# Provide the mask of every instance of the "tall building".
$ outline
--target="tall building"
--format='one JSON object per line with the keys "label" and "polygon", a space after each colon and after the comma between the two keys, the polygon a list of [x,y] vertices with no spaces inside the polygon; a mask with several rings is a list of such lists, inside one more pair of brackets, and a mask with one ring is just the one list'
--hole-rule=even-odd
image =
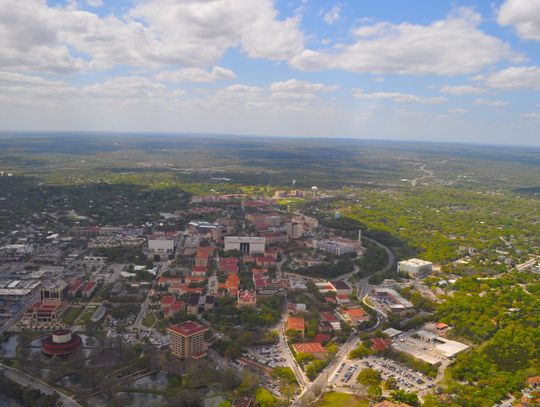
{"label": "tall building", "polygon": [[198,359],[207,355],[207,345],[204,339],[204,333],[209,329],[202,325],[192,321],[186,321],[177,325],[170,326],[168,329],[170,336],[170,348],[172,355],[179,358],[188,359],[186,358]]}
{"label": "tall building", "polygon": [[287,224],[287,235],[292,239],[298,239],[302,237],[303,233],[303,228],[301,223],[298,223],[293,221],[293,222]]}

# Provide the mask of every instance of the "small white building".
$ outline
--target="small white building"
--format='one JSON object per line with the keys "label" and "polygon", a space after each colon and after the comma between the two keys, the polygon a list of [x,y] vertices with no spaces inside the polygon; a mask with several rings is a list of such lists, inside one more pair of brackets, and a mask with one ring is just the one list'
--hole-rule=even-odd
{"label": "small white building", "polygon": [[398,262],[397,267],[397,272],[403,272],[408,274],[412,277],[417,277],[426,275],[431,273],[433,269],[433,263],[419,259],[414,258],[407,260]]}
{"label": "small white building", "polygon": [[263,237],[234,236],[233,236],[226,236],[224,239],[224,251],[237,250],[244,255],[257,254],[265,254],[265,249],[266,239]]}

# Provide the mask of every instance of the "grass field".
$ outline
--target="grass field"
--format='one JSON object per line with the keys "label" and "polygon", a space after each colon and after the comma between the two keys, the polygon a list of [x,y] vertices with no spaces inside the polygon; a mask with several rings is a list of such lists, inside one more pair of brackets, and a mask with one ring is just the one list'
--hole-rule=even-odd
{"label": "grass field", "polygon": [[353,395],[344,393],[333,392],[325,393],[322,398],[316,405],[316,407],[368,407],[369,404],[367,400],[359,398]]}
{"label": "grass field", "polygon": [[80,314],[82,310],[82,307],[71,307],[65,314],[63,317],[63,323],[69,325],[71,325],[76,319]]}
{"label": "grass field", "polygon": [[156,321],[156,319],[155,315],[151,313],[147,313],[143,319],[142,322],[143,325],[148,328],[152,327]]}

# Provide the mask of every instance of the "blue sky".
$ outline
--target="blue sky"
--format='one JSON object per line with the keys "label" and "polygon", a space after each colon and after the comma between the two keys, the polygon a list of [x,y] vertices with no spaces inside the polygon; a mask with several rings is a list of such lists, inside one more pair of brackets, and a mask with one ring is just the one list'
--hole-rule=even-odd
{"label": "blue sky", "polygon": [[0,130],[60,130],[202,132],[295,136],[444,141],[505,144],[540,145],[540,0],[455,1],[429,0],[390,1],[250,0],[61,0],[1,0],[0,11]]}

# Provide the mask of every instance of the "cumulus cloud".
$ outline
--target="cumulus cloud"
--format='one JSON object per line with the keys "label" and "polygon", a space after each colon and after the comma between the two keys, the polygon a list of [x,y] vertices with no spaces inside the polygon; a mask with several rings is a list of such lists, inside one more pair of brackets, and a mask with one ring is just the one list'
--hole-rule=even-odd
{"label": "cumulus cloud", "polygon": [[472,95],[484,93],[485,89],[478,87],[470,85],[459,85],[455,86],[445,85],[440,89],[442,93],[454,95]]}
{"label": "cumulus cloud", "polygon": [[269,88],[272,94],[272,98],[277,99],[311,100],[317,97],[317,94],[323,92],[330,92],[336,90],[338,86],[332,86],[319,83],[314,83],[293,79],[282,81],[272,83]]}
{"label": "cumulus cloud", "polygon": [[491,74],[486,76],[477,76],[473,79],[477,81],[482,82],[487,86],[498,89],[505,90],[534,89],[540,89],[540,67],[536,66],[519,66],[517,67],[511,67]]}
{"label": "cumulus cloud", "polygon": [[506,0],[499,9],[497,19],[498,23],[504,26],[512,26],[520,37],[526,39],[540,41],[540,1],[536,0]]}
{"label": "cumulus cloud", "polygon": [[482,17],[471,9],[461,8],[452,13],[444,20],[436,21],[429,25],[381,23],[369,26],[362,26],[353,31],[356,38],[354,44],[342,44],[333,51],[307,49],[291,59],[291,64],[299,69],[308,70],[337,69],[361,73],[394,73],[420,75],[432,74],[441,75],[458,75],[476,72],[503,59],[517,61],[523,58],[511,50],[510,46],[497,38],[486,34],[478,28]]}
{"label": "cumulus cloud", "polygon": [[124,65],[154,69],[168,65],[207,66],[215,63],[229,48],[239,48],[251,57],[285,61],[303,50],[303,35],[298,26],[299,20],[296,16],[280,20],[272,0],[215,0],[211,1],[187,0],[180,2],[172,0],[147,0],[139,2],[121,18],[111,15],[104,17],[69,5],[64,7],[50,7],[45,0],[5,0],[0,3],[0,65],[6,68],[47,72],[69,72],[93,69],[106,69],[118,65]]}
{"label": "cumulus cloud", "polygon": [[365,93],[362,89],[357,89],[353,92],[353,96],[357,98],[371,100],[390,100],[397,103],[416,103],[429,105],[445,103],[447,100],[443,97],[435,97],[423,98],[416,95],[394,92],[385,92]]}
{"label": "cumulus cloud", "polygon": [[341,4],[337,2],[337,4],[324,14],[323,18],[325,22],[329,25],[331,25],[340,19],[341,8]]}
{"label": "cumulus cloud", "polygon": [[133,76],[127,77],[115,77],[93,85],[89,85],[83,88],[84,93],[94,96],[109,97],[122,99],[129,98],[147,98],[162,97],[168,92],[165,86],[143,77]]}
{"label": "cumulus cloud", "polygon": [[160,81],[171,82],[181,82],[204,83],[212,82],[222,80],[232,80],[236,79],[235,73],[231,70],[216,66],[210,72],[200,68],[187,68],[176,70],[164,71],[157,74],[156,79]]}
{"label": "cumulus cloud", "polygon": [[501,100],[480,99],[479,99],[476,99],[474,103],[477,105],[483,106],[498,107],[503,107],[508,105],[509,104],[507,101]]}

